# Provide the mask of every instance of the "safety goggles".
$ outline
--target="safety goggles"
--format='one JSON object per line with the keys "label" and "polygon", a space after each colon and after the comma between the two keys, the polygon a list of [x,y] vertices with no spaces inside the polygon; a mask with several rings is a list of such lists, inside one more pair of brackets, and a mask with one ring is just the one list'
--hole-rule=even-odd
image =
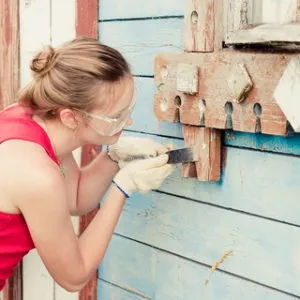
{"label": "safety goggles", "polygon": [[133,110],[136,102],[134,100],[127,109],[121,112],[118,116],[114,117],[98,116],[97,115],[81,111],[80,112],[90,119],[94,119],[89,122],[89,126],[93,129],[98,133],[104,136],[112,136],[121,131],[125,126],[132,113]]}

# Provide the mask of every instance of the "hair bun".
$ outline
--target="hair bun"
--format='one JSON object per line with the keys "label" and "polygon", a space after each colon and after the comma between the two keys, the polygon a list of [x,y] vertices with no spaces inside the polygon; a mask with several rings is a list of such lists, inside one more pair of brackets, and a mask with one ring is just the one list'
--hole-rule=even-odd
{"label": "hair bun", "polygon": [[56,55],[55,49],[51,46],[49,45],[43,50],[37,53],[35,57],[33,59],[29,68],[36,74],[34,75],[43,76],[46,74],[51,70],[55,63]]}

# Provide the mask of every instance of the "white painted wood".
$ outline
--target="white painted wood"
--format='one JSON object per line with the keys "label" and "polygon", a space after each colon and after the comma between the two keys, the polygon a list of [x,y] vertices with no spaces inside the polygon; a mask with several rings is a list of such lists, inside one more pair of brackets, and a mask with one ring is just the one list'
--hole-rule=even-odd
{"label": "white painted wood", "polygon": [[238,30],[234,32],[228,32],[225,37],[225,42],[228,44],[244,44],[259,43],[280,42],[282,43],[287,42],[291,43],[296,42],[300,42],[300,24],[293,23],[291,24],[285,24],[281,25],[275,24],[264,24],[256,27],[252,29],[244,30]]}
{"label": "white painted wood", "polygon": [[76,4],[76,0],[51,0],[52,5],[51,10],[52,8],[51,29],[51,41],[53,46],[57,46],[75,37],[75,18],[76,10],[75,12]]}
{"label": "white painted wood", "polygon": [[264,23],[281,24],[285,24],[290,23],[297,20],[296,19],[297,0],[252,0],[248,3],[253,2],[253,13],[248,12],[249,20],[249,24],[259,24]]}
{"label": "white painted wood", "polygon": [[274,92],[274,97],[276,101],[291,124],[293,128],[296,132],[300,132],[300,117],[299,113],[300,107],[299,95],[300,91],[300,57],[296,57],[291,60],[283,74]]}
{"label": "white painted wood", "polygon": [[[30,81],[31,77],[29,66],[31,60],[35,53],[45,46],[49,44],[56,46],[75,37],[75,0],[20,0],[20,33],[21,45],[20,49],[21,63],[21,85],[24,86]],[[34,250],[24,258],[24,300],[74,300],[78,299],[78,293],[69,293],[64,290],[55,283],[45,267],[36,251]],[[78,218],[72,218],[74,228],[78,233]],[[80,163],[80,149],[74,152],[77,163]]]}
{"label": "white painted wood", "polygon": [[[297,0],[279,0],[275,1],[271,0],[226,0],[225,11],[226,19],[225,43],[230,44],[265,43],[270,42],[300,42],[300,24],[296,23],[297,19]],[[249,27],[249,25],[259,25],[254,28]]]}
{"label": "white painted wood", "polygon": [[21,86],[23,86],[30,81],[31,77],[29,66],[31,60],[34,54],[38,51],[44,46],[51,42],[51,33],[50,29],[51,27],[50,0],[20,0],[20,40],[21,74]]}

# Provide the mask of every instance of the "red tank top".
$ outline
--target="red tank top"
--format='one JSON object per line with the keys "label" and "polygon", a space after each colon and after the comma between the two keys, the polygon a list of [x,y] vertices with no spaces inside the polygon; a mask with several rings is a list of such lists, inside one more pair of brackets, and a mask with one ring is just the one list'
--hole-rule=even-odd
{"label": "red tank top", "polygon": [[[12,214],[0,212],[0,291],[3,289],[6,279],[11,276],[15,267],[21,260],[34,246],[28,227],[22,214]],[[17,139],[33,142],[41,145],[45,150],[49,156],[55,163],[59,164],[56,156],[53,150],[49,137],[42,127],[37,124],[32,118],[32,109],[20,105],[16,105],[8,108],[0,113],[0,144],[8,140]]]}

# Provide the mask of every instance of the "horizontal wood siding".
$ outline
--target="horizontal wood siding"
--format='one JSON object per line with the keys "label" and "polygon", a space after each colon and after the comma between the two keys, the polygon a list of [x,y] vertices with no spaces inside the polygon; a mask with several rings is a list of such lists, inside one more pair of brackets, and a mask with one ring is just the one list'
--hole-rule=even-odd
{"label": "horizontal wood siding", "polygon": [[[299,197],[300,191],[300,161],[297,156],[300,152],[300,135],[287,138],[257,134],[250,134],[226,131],[224,135],[223,163],[222,180],[217,183],[201,183],[193,179],[181,179],[181,166],[175,171],[158,190],[144,195],[135,194],[126,204],[111,244],[100,268],[100,273],[98,294],[100,299],[199,299],[206,300],[235,299],[300,299],[300,262],[298,254],[300,250],[300,223],[299,219],[300,207]],[[144,2],[124,0],[122,1],[100,0],[100,33],[101,41],[120,50],[130,62],[135,77],[137,105],[133,115],[134,122],[125,134],[148,136],[164,143],[171,142],[178,147],[183,145],[181,125],[156,121],[152,108],[153,95],[156,87],[153,78],[154,57],[161,52],[183,52],[183,17],[186,1],[150,1]],[[208,284],[204,284],[210,275],[210,268],[227,250],[233,250],[233,254],[227,258],[213,274]]]}

